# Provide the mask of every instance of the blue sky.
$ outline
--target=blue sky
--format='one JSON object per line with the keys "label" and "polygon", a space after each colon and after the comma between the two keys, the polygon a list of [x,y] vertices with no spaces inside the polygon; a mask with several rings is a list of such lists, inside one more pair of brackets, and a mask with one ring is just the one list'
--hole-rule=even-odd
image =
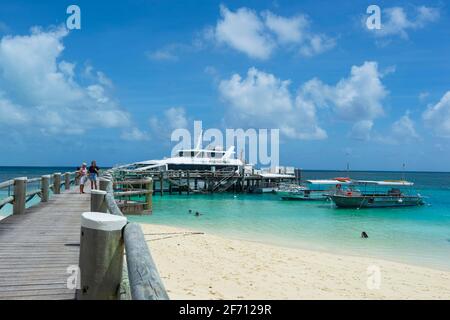
{"label": "blue sky", "polygon": [[[442,1],[349,1],[339,5],[334,1],[278,1],[38,1],[1,1],[0,6],[0,140],[4,150],[0,157],[0,165],[73,165],[96,158],[100,164],[109,165],[162,157],[169,154],[174,144],[170,142],[171,130],[181,127],[192,128],[193,120],[203,120],[203,128],[280,128],[280,159],[283,164],[309,169],[344,169],[348,161],[352,169],[399,170],[405,162],[408,170],[448,171],[450,152],[450,26],[448,6]],[[376,32],[365,27],[366,8],[375,2],[381,9],[382,28]],[[65,31],[66,9],[71,3],[81,7],[81,30]]]}

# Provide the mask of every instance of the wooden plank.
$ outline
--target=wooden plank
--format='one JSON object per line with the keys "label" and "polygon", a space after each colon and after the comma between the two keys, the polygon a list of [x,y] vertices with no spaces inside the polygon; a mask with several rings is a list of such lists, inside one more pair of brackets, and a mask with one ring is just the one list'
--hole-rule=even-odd
{"label": "wooden plank", "polygon": [[67,271],[68,266],[78,265],[78,261],[80,237],[80,219],[83,212],[89,211],[91,197],[87,194],[80,195],[76,190],[68,190],[58,195],[52,195],[48,202],[38,204],[25,210],[24,215],[10,216],[0,221],[0,299],[75,299],[75,289],[67,289],[67,280],[70,275]]}

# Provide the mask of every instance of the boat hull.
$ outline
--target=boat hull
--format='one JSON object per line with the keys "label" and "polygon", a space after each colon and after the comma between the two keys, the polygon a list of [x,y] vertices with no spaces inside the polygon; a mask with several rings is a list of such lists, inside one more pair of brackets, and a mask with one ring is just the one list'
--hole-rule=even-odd
{"label": "boat hull", "polygon": [[403,197],[393,196],[351,196],[335,195],[331,195],[330,197],[337,207],[344,208],[373,208],[396,207],[402,207],[419,206],[424,204],[423,199],[418,196],[407,196]]}
{"label": "boat hull", "polygon": [[310,192],[309,194],[302,192],[277,192],[278,195],[280,195],[282,200],[303,201],[323,201],[327,200],[328,196],[328,195],[322,193],[318,193]]}

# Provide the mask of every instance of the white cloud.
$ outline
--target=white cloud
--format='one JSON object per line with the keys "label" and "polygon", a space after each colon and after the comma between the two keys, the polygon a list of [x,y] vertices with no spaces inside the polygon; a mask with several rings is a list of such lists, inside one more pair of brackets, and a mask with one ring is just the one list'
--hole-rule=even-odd
{"label": "white cloud", "polygon": [[319,54],[329,50],[333,48],[336,44],[336,40],[328,37],[322,34],[314,34],[309,36],[307,41],[300,47],[300,53],[305,56],[311,56]]}
{"label": "white cloud", "polygon": [[381,23],[382,21],[381,29],[377,30],[378,29],[369,30],[379,37],[398,36],[405,39],[408,39],[408,31],[413,30],[421,29],[430,23],[437,21],[440,17],[440,13],[439,9],[429,7],[421,6],[415,8],[415,14],[413,17],[409,16],[403,7],[392,7],[384,9],[381,16],[382,18]]}
{"label": "white cloud", "polygon": [[368,120],[372,121],[384,114],[382,100],[387,96],[387,91],[381,81],[382,76],[378,70],[378,66],[376,62],[369,61],[360,66],[352,66],[350,75],[346,78],[342,78],[334,87],[323,83],[317,79],[313,79],[305,83],[301,89],[301,94],[305,99],[313,102],[316,106],[321,107],[328,106],[332,108],[336,116],[341,119],[352,122],[357,122],[363,120]]}
{"label": "white cloud", "polygon": [[158,117],[154,116],[149,119],[149,124],[151,129],[154,134],[160,137],[170,137],[173,130],[180,129],[188,127],[188,121],[184,107],[172,107],[165,110],[162,117]]}
{"label": "white cloud", "polygon": [[60,59],[64,50],[63,39],[69,34],[65,28],[61,27],[46,31],[39,28],[33,28],[30,35],[20,36],[4,36],[0,41],[0,85],[2,92],[0,99],[2,107],[2,118],[7,105],[14,106],[15,114],[15,119],[21,119],[28,122],[28,127],[37,129],[41,132],[47,134],[61,133],[72,134],[80,134],[91,128],[99,126],[104,127],[123,127],[130,124],[130,115],[122,110],[107,91],[107,78],[102,73],[98,73],[99,79],[87,87],[82,86],[76,82],[75,64]]}
{"label": "white cloud", "polygon": [[176,61],[178,60],[178,56],[174,53],[172,48],[162,48],[164,49],[159,49],[155,51],[146,53],[147,57],[152,60],[161,61]]}
{"label": "white cloud", "polygon": [[420,137],[415,128],[415,126],[414,121],[410,118],[409,113],[410,112],[406,112],[406,114],[402,116],[399,120],[395,121],[392,125],[392,130],[393,136],[397,138],[400,142],[402,141],[415,140],[420,139]]}
{"label": "white cloud", "polygon": [[269,57],[275,47],[275,44],[273,40],[266,32],[265,27],[257,14],[253,10],[246,8],[240,8],[234,13],[221,4],[220,8],[221,18],[217,23],[215,30],[215,38],[220,43],[224,43],[237,50],[245,53],[249,56],[254,58],[265,59]]}
{"label": "white cloud", "polygon": [[424,92],[420,92],[418,97],[421,102],[425,101],[429,96],[430,95],[429,92],[425,91]]}
{"label": "white cloud", "polygon": [[306,15],[299,14],[292,17],[285,17],[277,15],[269,11],[265,11],[259,14],[250,9],[243,7],[234,12],[222,5],[220,6],[221,17],[212,31],[208,32],[208,37],[215,40],[220,44],[225,44],[238,51],[245,53],[251,58],[264,59],[268,59],[277,48],[285,47],[290,50],[294,49],[303,55],[308,56],[319,54],[334,47],[336,43],[335,40],[323,34],[314,33],[310,29],[310,23]]}
{"label": "white cloud", "polygon": [[125,131],[122,133],[121,137],[123,140],[132,141],[146,141],[150,139],[150,138],[147,132],[142,131],[137,128],[132,128],[131,130]]}
{"label": "white cloud", "polygon": [[434,134],[441,137],[450,138],[450,91],[447,91],[438,103],[434,105],[429,105],[425,111],[422,116],[425,123],[428,127],[430,127]]}
{"label": "white cloud", "polygon": [[274,75],[260,71],[255,68],[250,68],[245,79],[235,73],[230,79],[221,81],[219,85],[219,91],[224,101],[229,107],[229,116],[235,121],[246,126],[254,126],[268,128],[279,128],[281,133],[291,138],[304,139],[321,139],[326,138],[326,132],[318,126],[315,111],[315,106],[299,98],[294,100],[291,95],[289,89],[290,81],[278,79]]}
{"label": "white cloud", "polygon": [[0,123],[5,124],[21,124],[25,123],[29,121],[29,119],[25,112],[18,106],[14,105],[12,102],[7,99],[3,98],[1,94],[0,96]]}
{"label": "white cloud", "polygon": [[361,140],[365,141],[370,140],[372,131],[373,125],[374,124],[372,120],[360,120],[354,124],[350,133],[350,137],[357,140]]}
{"label": "white cloud", "polygon": [[277,38],[279,43],[285,44],[292,43],[298,43],[305,39],[304,30],[308,25],[309,23],[305,15],[300,15],[290,18],[278,16],[269,11],[267,11],[262,14],[264,18],[266,27],[270,30],[275,34]]}
{"label": "white cloud", "polygon": [[343,78],[334,85],[328,85],[316,78],[309,80],[300,87],[294,99],[289,90],[290,81],[284,81],[271,74],[260,71],[254,68],[249,69],[246,78],[242,78],[239,74],[235,74],[229,79],[220,81],[219,91],[224,101],[230,108],[229,117],[250,126],[276,127],[286,136],[299,139],[322,139],[327,137],[326,131],[319,126],[318,110],[326,110],[332,113],[333,118],[351,123],[353,127],[351,135],[359,139],[368,139],[375,120],[384,115],[382,102],[388,93],[381,80],[382,76],[378,69],[377,63],[368,61],[359,66],[353,66],[348,77]]}

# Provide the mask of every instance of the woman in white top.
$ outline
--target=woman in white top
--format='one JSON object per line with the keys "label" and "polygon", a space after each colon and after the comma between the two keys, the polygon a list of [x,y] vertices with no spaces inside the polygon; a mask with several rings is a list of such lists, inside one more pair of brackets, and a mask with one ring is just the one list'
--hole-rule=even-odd
{"label": "woman in white top", "polygon": [[87,164],[85,163],[83,163],[81,168],[80,168],[78,172],[78,176],[80,180],[80,192],[81,194],[85,193],[84,190],[84,186],[87,180],[88,180],[87,169]]}

